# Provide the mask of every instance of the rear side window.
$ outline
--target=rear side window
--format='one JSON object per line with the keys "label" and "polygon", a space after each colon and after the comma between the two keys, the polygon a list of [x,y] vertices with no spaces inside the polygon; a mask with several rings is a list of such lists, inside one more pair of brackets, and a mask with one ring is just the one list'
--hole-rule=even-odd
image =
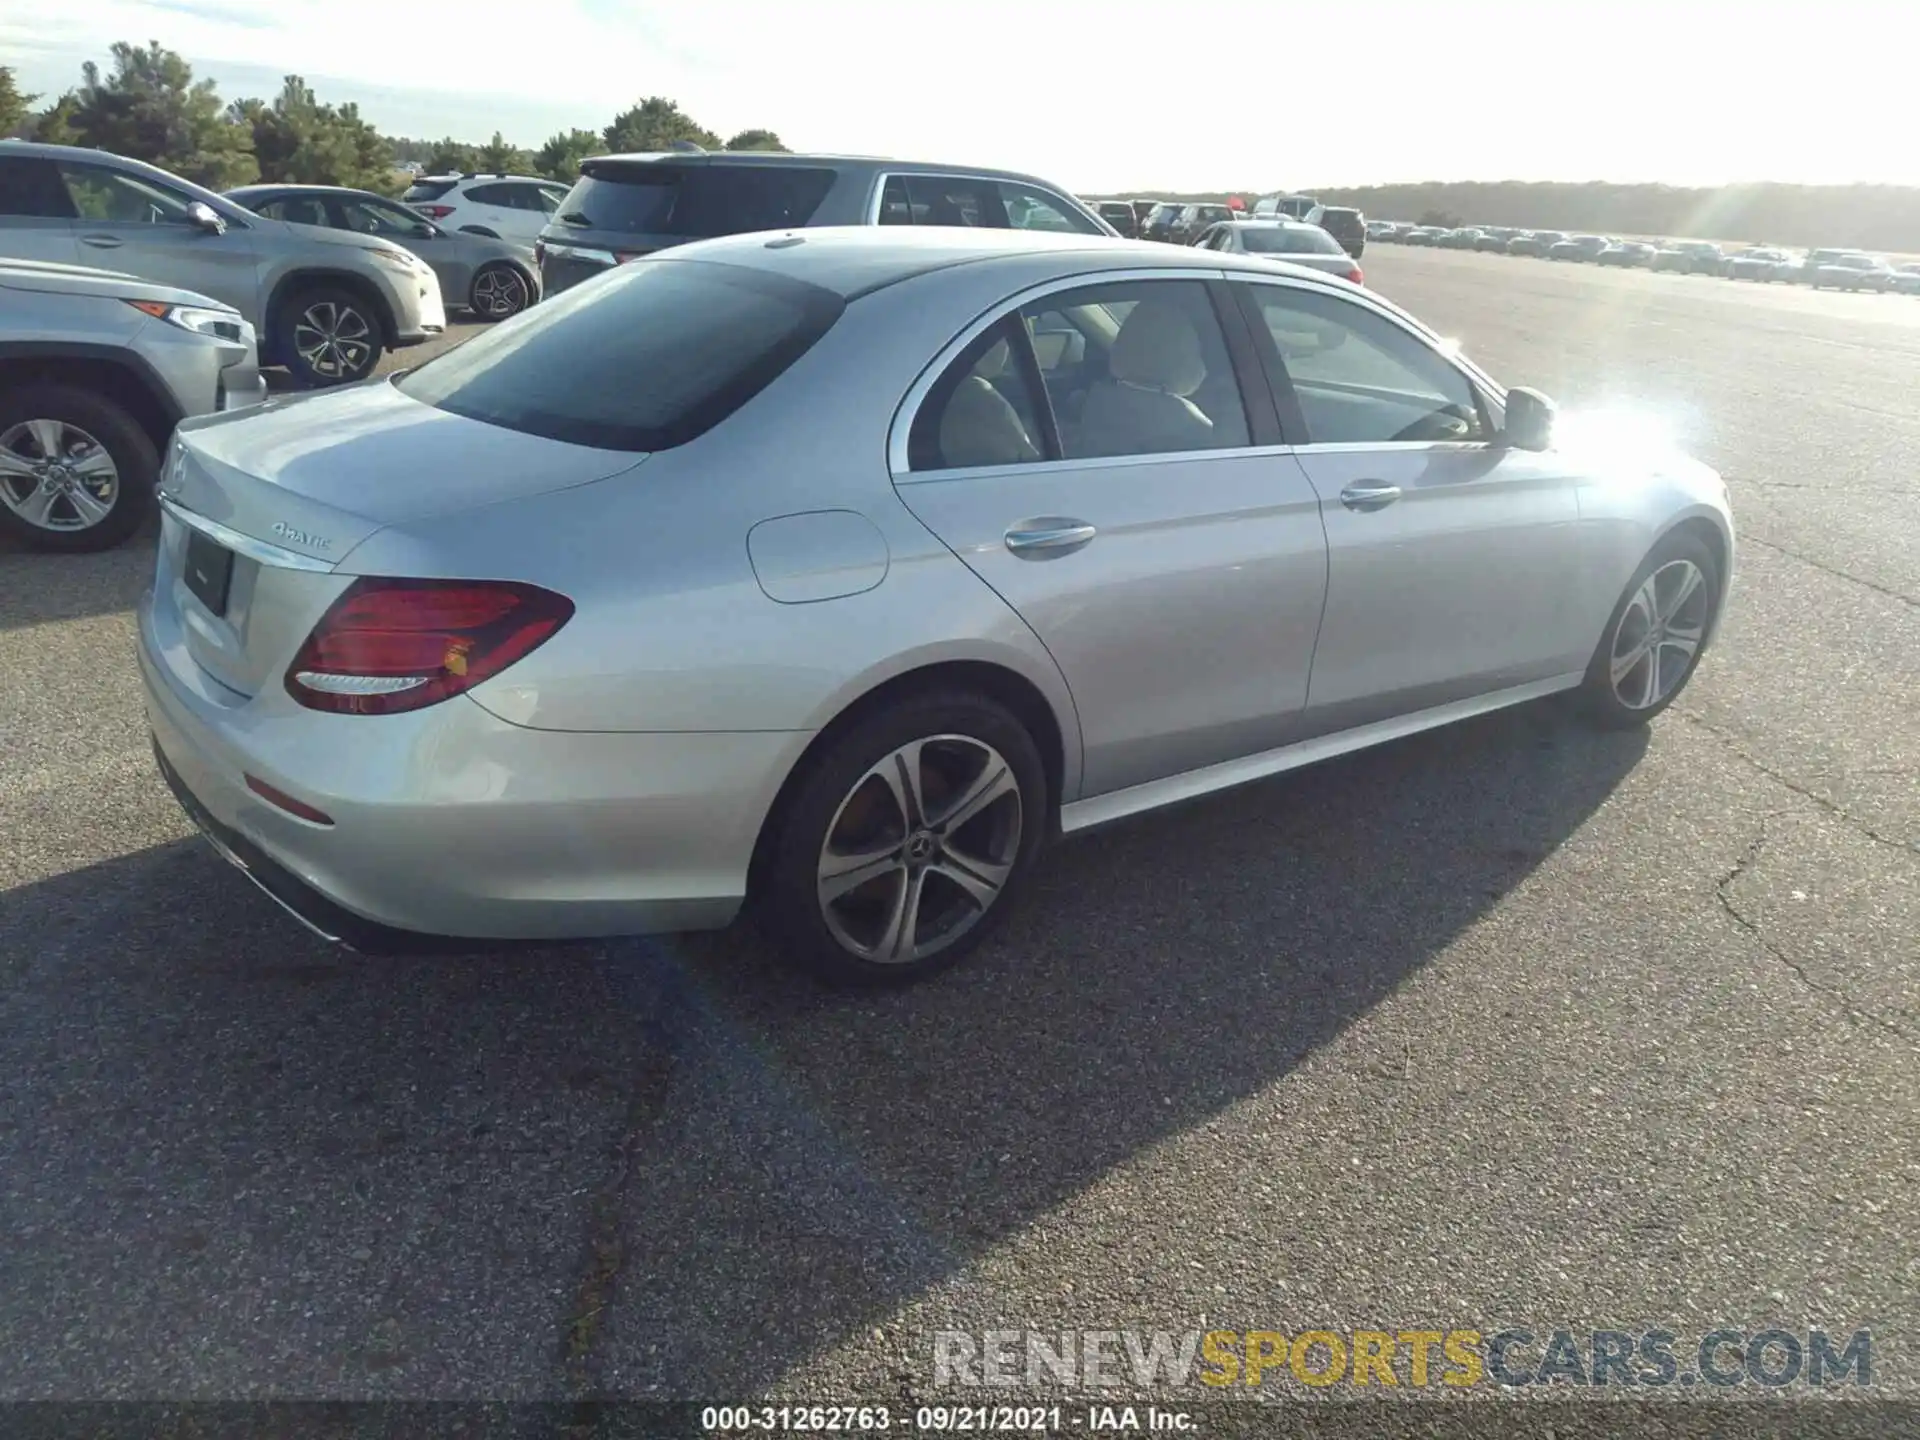
{"label": "rear side window", "polygon": [[475,204],[511,209],[523,208],[518,201],[518,187],[505,184],[470,186],[465,192],[465,199]]}
{"label": "rear side window", "polygon": [[1323,229],[1268,228],[1249,225],[1241,233],[1242,246],[1247,252],[1258,254],[1299,253],[1344,254],[1336,240]]}
{"label": "rear side window", "polygon": [[648,260],[629,263],[592,284],[579,286],[419,367],[395,382],[403,394],[462,417],[570,443],[624,451],[654,451],[685,443],[717,425],[780,375],[828,330],[843,310],[842,298],[823,289],[762,271],[691,261]]}
{"label": "rear side window", "polygon": [[403,200],[408,203],[418,203],[436,201],[453,188],[456,182],[449,180],[416,180],[404,194]]}
{"label": "rear side window", "polygon": [[581,177],[560,205],[557,219],[575,228],[703,238],[806,226],[833,184],[836,172],[825,168],[760,165],[714,165],[678,167],[654,164],[623,171],[609,168]]}
{"label": "rear side window", "polygon": [[76,212],[66,188],[52,162],[36,158],[0,156],[0,216],[66,219],[75,218]]}

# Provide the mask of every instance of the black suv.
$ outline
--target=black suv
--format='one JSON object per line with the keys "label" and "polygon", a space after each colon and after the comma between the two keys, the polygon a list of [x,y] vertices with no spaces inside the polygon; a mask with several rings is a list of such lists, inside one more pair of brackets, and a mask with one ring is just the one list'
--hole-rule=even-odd
{"label": "black suv", "polygon": [[1366,244],[1366,221],[1363,213],[1355,208],[1320,205],[1316,204],[1305,216],[1306,222],[1318,226],[1334,237],[1353,259],[1360,260]]}
{"label": "black suv", "polygon": [[581,174],[535,245],[545,294],[549,296],[628,260],[681,243],[739,233],[826,225],[901,224],[1027,229],[1114,237],[1114,228],[1065,191],[1033,177],[995,170],[936,166],[870,158],[759,152],[676,153],[596,156],[581,162]]}

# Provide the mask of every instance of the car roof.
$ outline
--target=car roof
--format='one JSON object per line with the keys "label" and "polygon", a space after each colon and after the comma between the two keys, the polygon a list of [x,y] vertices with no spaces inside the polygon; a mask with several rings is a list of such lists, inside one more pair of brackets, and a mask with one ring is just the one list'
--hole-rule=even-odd
{"label": "car roof", "polygon": [[360,196],[386,200],[391,198],[369,190],[341,186],[314,184],[261,182],[231,189],[225,192],[230,197],[271,193],[291,193],[332,194]]}
{"label": "car roof", "polygon": [[933,174],[1014,180],[1038,184],[1049,189],[1059,188],[1051,181],[1024,172],[981,166],[901,160],[886,157],[813,152],[725,151],[668,151],[664,152],[627,152],[590,156],[580,162],[583,175],[613,163],[622,166],[646,164],[699,165],[735,165],[765,167],[833,168],[837,170]]}
{"label": "car roof", "polygon": [[700,260],[774,271],[852,299],[929,272],[965,265],[1057,260],[1062,274],[1078,268],[1105,270],[1147,270],[1190,269],[1200,272],[1230,269],[1271,277],[1278,267],[1321,285],[1328,281],[1321,272],[1267,259],[1247,259],[1226,253],[1102,236],[985,228],[839,226],[731,236],[672,247],[647,258],[661,261]]}

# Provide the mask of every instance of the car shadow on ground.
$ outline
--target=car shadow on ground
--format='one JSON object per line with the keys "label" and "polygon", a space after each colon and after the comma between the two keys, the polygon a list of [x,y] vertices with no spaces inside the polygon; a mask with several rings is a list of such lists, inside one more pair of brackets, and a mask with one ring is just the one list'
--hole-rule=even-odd
{"label": "car shadow on ground", "polygon": [[[1059,846],[1008,928],[966,966],[924,987],[876,995],[834,994],[789,971],[751,930],[503,956],[377,962],[321,948],[192,840],[159,847],[8,893],[0,928],[9,1015],[0,1047],[11,1094],[0,1128],[0,1170],[18,1178],[0,1216],[13,1235],[64,1235],[0,1255],[17,1374],[37,1393],[100,1394],[109,1379],[138,1393],[468,1396],[746,1396],[823,1348],[857,1337],[1123,1164],[1276,1082],[1448,946],[1582,825],[1644,753],[1645,734],[1592,734],[1550,703],[1509,711],[1126,824]],[[78,1195],[88,1199],[87,1225],[62,1231]],[[253,1307],[209,1305],[214,1292],[254,1297]]]}
{"label": "car shadow on ground", "polygon": [[102,616],[130,610],[151,582],[159,527],[157,519],[150,519],[136,534],[116,548],[97,553],[63,554],[31,549],[0,534],[0,631]]}

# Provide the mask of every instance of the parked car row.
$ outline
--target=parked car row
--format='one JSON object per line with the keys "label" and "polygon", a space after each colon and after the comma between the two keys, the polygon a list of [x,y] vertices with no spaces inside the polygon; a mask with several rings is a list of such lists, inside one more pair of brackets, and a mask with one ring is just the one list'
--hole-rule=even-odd
{"label": "parked car row", "polygon": [[1920,262],[1892,263],[1883,258],[1858,250],[1817,249],[1801,254],[1774,246],[1756,245],[1731,251],[1711,241],[1679,239],[1656,242],[1599,235],[1483,226],[1445,227],[1378,220],[1366,224],[1367,239],[1435,248],[1467,249],[1610,266],[1771,282],[1802,283],[1821,288],[1920,294]]}
{"label": "parked car row", "polygon": [[1361,258],[1371,230],[1362,212],[1350,207],[1322,205],[1311,196],[1274,194],[1258,198],[1250,211],[1213,203],[1139,202],[1152,204],[1139,229],[1140,238],[1182,245],[1196,245],[1214,233],[1214,227],[1225,224],[1293,222],[1308,224],[1333,237],[1343,252],[1356,262]]}

